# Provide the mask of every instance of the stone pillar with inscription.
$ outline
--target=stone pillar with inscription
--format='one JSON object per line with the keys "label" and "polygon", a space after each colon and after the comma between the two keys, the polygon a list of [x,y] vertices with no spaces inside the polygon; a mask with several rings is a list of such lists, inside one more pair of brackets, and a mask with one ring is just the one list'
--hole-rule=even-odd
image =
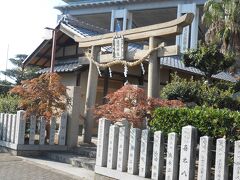
{"label": "stone pillar with inscription", "polygon": [[[83,141],[86,143],[90,143],[91,141],[93,128],[94,122],[93,112],[93,108],[95,105],[97,88],[98,78],[98,71],[96,65],[91,61],[90,60],[89,69],[88,79],[86,95],[85,110],[84,114],[85,118],[84,125],[84,137]],[[95,62],[97,59],[98,53],[99,53],[101,49],[100,47],[92,46],[91,51],[91,56]]]}
{"label": "stone pillar with inscription", "polygon": [[39,143],[40,145],[44,145],[45,143],[45,139],[46,133],[45,135],[46,125],[46,119],[44,117],[40,117],[40,130],[39,139]]}
{"label": "stone pillar with inscription", "polygon": [[107,164],[107,168],[114,169],[116,169],[117,165],[117,157],[118,147],[119,131],[119,127],[116,125],[112,125],[110,126],[109,135],[109,142],[108,147]]}
{"label": "stone pillar with inscription", "polygon": [[233,180],[239,180],[240,178],[240,140],[236,141],[235,140],[234,147],[234,156],[233,171]]}
{"label": "stone pillar with inscription", "polygon": [[228,178],[228,171],[227,158],[229,149],[229,145],[226,139],[224,138],[219,138],[221,139],[217,139],[216,150],[215,168],[215,171],[214,180],[227,180]]}
{"label": "stone pillar with inscription", "polygon": [[11,136],[12,124],[13,114],[9,114],[8,117],[8,123],[7,128],[8,126],[7,130],[6,141],[9,142],[11,141]]}
{"label": "stone pillar with inscription", "polygon": [[25,123],[26,125],[25,112],[21,110],[17,112],[16,125],[15,141],[15,144],[24,144],[25,138]]}
{"label": "stone pillar with inscription", "polygon": [[139,171],[139,176],[144,177],[150,177],[151,175],[150,169],[151,167],[151,163],[152,155],[150,153],[152,149],[152,144],[150,144],[150,131],[147,129],[143,130],[142,129],[141,144],[140,156]]}
{"label": "stone pillar with inscription", "polygon": [[36,124],[36,116],[31,116],[30,119],[30,131],[29,140],[29,144],[34,144],[35,138]]}
{"label": "stone pillar with inscription", "polygon": [[49,145],[54,145],[55,136],[56,122],[56,117],[52,117],[50,123],[50,132],[49,141]]}
{"label": "stone pillar with inscription", "polygon": [[111,124],[111,122],[104,118],[101,118],[100,120],[99,118],[98,133],[97,152],[96,155],[96,166],[105,167],[107,166],[107,163],[108,147],[109,129]]}
{"label": "stone pillar with inscription", "polygon": [[161,131],[156,131],[154,134],[153,154],[152,163],[152,171],[151,178],[156,180],[161,179],[163,178],[163,174],[164,156],[164,140],[163,135]]}
{"label": "stone pillar with inscription", "polygon": [[129,152],[128,157],[128,173],[133,174],[135,175],[139,173],[139,166],[140,148],[141,130],[137,128],[131,128],[130,131]]}
{"label": "stone pillar with inscription", "polygon": [[[157,51],[153,51],[155,52],[152,52],[149,58],[148,71],[148,92],[147,90],[148,97],[153,97],[157,98],[159,97],[160,89],[160,60],[158,60],[158,58]],[[151,50],[157,47],[158,46],[158,42],[156,38],[154,37],[150,37],[149,40],[149,50]]]}
{"label": "stone pillar with inscription", "polygon": [[3,139],[2,137],[3,141],[6,141],[7,137],[7,133],[8,123],[8,118],[9,114],[5,113],[4,116],[3,122],[4,120],[3,127]]}
{"label": "stone pillar with inscription", "polygon": [[179,179],[184,180],[192,180],[194,179],[195,171],[195,163],[196,149],[197,135],[197,131],[195,127],[191,126],[186,126],[182,128],[181,148],[180,160]]}
{"label": "stone pillar with inscription", "polygon": [[12,120],[12,124],[11,137],[11,142],[14,143],[15,143],[15,138],[16,124],[16,116],[17,118],[16,114],[14,114]]}
{"label": "stone pillar with inscription", "polygon": [[212,138],[207,136],[204,136],[200,138],[199,156],[198,174],[198,180],[210,180],[211,161],[211,154],[212,142]]}
{"label": "stone pillar with inscription", "polygon": [[80,118],[80,112],[79,108],[81,104],[80,86],[67,86],[67,93],[68,95],[71,99],[71,104],[68,108],[68,119],[69,119],[67,123],[67,144],[68,148],[71,148],[77,146],[78,141],[78,137]]}
{"label": "stone pillar with inscription", "polygon": [[177,134],[173,132],[168,134],[167,152],[166,167],[166,180],[177,180],[178,178],[178,162],[179,158],[178,145],[178,136]]}
{"label": "stone pillar with inscription", "polygon": [[65,145],[66,143],[66,138],[67,122],[68,118],[67,120],[68,115],[67,117],[67,112],[63,112],[61,116],[60,123],[59,133],[59,137],[58,140],[59,138],[59,143],[57,144],[61,145]]}
{"label": "stone pillar with inscription", "polygon": [[128,159],[129,145],[129,141],[130,125],[131,124],[127,123],[125,125],[119,128],[119,134],[118,149],[117,166],[117,170],[124,172],[128,171],[127,170]]}
{"label": "stone pillar with inscription", "polygon": [[3,122],[4,117],[4,113],[0,113],[0,140],[2,140],[3,128],[3,124],[4,120]]}

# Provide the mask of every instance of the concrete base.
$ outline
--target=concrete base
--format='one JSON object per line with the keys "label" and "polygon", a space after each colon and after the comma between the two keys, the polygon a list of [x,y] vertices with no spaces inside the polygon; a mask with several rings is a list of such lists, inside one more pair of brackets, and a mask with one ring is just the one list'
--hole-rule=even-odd
{"label": "concrete base", "polygon": [[122,172],[117,170],[109,169],[105,167],[103,167],[95,166],[95,174],[96,172],[95,179],[98,180],[108,180],[112,179],[127,180],[129,179],[134,180],[146,180],[150,178],[145,178],[138,176],[129,174],[126,172]]}

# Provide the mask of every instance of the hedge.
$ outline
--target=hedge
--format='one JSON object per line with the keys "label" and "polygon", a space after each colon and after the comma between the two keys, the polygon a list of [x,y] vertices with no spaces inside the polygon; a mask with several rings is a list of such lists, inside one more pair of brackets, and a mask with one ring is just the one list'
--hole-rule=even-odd
{"label": "hedge", "polygon": [[156,109],[153,114],[153,119],[149,123],[152,130],[155,131],[161,130],[165,133],[175,132],[180,134],[182,126],[191,125],[197,128],[200,136],[207,135],[215,138],[224,137],[231,139],[238,139],[240,136],[239,129],[240,131],[240,113],[236,111],[232,111],[225,109],[215,109],[211,107],[196,107],[191,109],[189,108],[174,108],[162,107]]}

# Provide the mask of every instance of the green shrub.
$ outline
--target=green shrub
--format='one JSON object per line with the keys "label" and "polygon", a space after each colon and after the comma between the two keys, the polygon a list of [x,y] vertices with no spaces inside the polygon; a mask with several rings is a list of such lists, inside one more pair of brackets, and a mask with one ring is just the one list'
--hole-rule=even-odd
{"label": "green shrub", "polygon": [[14,95],[15,96],[11,95],[7,94],[8,95],[4,95],[0,96],[0,112],[3,113],[16,113],[17,111],[17,109],[19,101],[20,98],[18,96]]}
{"label": "green shrub", "polygon": [[240,113],[236,111],[232,111],[225,109],[215,109],[211,107],[196,107],[191,109],[189,108],[174,108],[162,107],[156,109],[153,114],[154,119],[149,122],[150,127],[154,131],[160,130],[166,133],[175,132],[180,134],[182,126],[191,125],[195,127],[199,130],[199,136],[207,135],[216,138],[225,136],[227,138],[232,139],[236,139],[240,137],[239,131],[240,129]]}
{"label": "green shrub", "polygon": [[204,82],[204,80],[199,80],[195,81],[192,79],[188,80],[184,79],[182,79],[175,74],[171,83],[167,84],[162,90],[161,95],[162,98],[172,100],[178,99],[186,103],[191,102],[193,102],[200,106],[208,106],[218,108],[227,108],[231,110],[240,110],[240,102],[237,100],[232,98],[234,91],[234,85],[233,83],[225,82],[221,81],[211,85],[211,86]]}

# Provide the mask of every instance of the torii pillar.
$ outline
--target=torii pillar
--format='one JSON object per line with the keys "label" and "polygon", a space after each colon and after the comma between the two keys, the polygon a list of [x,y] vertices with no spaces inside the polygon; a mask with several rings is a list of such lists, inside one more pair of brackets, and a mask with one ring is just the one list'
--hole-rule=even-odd
{"label": "torii pillar", "polygon": [[[94,124],[94,120],[93,109],[95,107],[96,95],[98,80],[98,71],[96,66],[91,60],[89,66],[88,78],[86,96],[86,100],[84,114],[84,134],[83,141],[86,143],[91,143],[92,133],[93,128]],[[99,53],[101,48],[98,46],[92,46],[91,51],[91,56],[95,62],[97,59],[98,53]]]}
{"label": "torii pillar", "polygon": [[[160,85],[160,62],[158,58],[158,51],[153,51],[155,52],[152,52],[149,58],[148,73],[148,90],[147,94],[149,98],[154,97],[154,98],[158,98],[159,97]],[[158,42],[156,38],[154,37],[150,37],[149,40],[149,50],[151,50],[157,47],[158,46]]]}

